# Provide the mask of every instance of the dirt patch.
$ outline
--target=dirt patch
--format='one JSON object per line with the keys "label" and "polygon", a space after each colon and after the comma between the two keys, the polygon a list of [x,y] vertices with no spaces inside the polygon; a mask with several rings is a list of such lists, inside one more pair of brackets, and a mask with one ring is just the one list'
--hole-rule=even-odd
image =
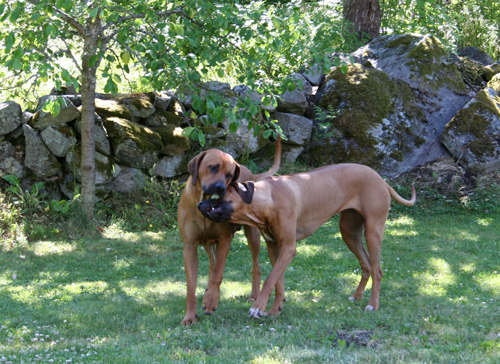
{"label": "dirt patch", "polygon": [[378,343],[372,339],[373,331],[369,331],[355,330],[351,331],[345,330],[338,330],[336,334],[335,344],[339,347],[343,346],[348,347],[352,344],[359,346],[363,346],[372,348],[376,348],[378,345]]}

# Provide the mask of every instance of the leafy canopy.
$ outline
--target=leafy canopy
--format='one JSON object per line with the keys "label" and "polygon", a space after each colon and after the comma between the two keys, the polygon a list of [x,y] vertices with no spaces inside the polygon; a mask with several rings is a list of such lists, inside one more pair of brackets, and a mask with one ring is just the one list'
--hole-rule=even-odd
{"label": "leafy canopy", "polygon": [[[32,92],[45,83],[55,84],[58,89],[64,86],[78,88],[81,84],[84,55],[88,61],[88,66],[98,68],[97,80],[105,93],[117,94],[135,73],[141,73],[140,82],[156,90],[177,89],[180,85],[186,94],[193,94],[193,109],[196,114],[207,114],[211,124],[226,118],[233,122],[232,129],[236,128],[240,117],[254,120],[259,110],[255,102],[247,98],[231,104],[217,93],[208,91],[203,97],[197,92],[204,87],[203,81],[210,77],[233,80],[261,93],[263,103],[276,103],[276,95],[295,88],[296,84],[284,77],[313,62],[322,65],[326,71],[331,67],[329,55],[343,42],[330,22],[331,18],[317,11],[308,12],[301,0],[292,1],[285,5],[266,6],[261,2],[242,4],[235,2],[216,2],[204,0],[169,1],[163,0],[136,0],[83,2],[76,0],[28,0],[0,4],[0,18],[3,24],[0,42],[4,49],[0,62],[8,70],[0,74],[5,88],[18,92]],[[90,55],[83,53],[85,39],[97,31],[98,42]],[[250,124],[259,131],[258,121]]]}

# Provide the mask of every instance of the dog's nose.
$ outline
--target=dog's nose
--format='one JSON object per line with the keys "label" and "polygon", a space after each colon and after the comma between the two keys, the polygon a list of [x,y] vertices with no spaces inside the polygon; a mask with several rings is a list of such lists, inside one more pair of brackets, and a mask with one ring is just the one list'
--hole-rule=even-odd
{"label": "dog's nose", "polygon": [[222,182],[217,182],[215,183],[205,187],[204,185],[203,189],[205,194],[208,195],[215,195],[219,197],[215,198],[216,199],[221,198],[224,196],[226,189],[226,185]]}

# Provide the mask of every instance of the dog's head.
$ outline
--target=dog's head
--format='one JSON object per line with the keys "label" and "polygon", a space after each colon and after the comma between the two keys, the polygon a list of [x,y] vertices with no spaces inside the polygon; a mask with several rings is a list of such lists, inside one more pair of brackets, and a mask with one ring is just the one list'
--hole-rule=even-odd
{"label": "dog's head", "polygon": [[217,200],[223,198],[226,192],[226,189],[230,182],[235,182],[238,178],[240,174],[240,167],[233,157],[228,154],[216,149],[211,149],[201,153],[191,160],[188,165],[188,170],[192,177],[191,181],[194,186],[199,182],[202,188],[202,192],[201,201],[212,198]]}
{"label": "dog's head", "polygon": [[218,222],[230,221],[234,213],[242,210],[245,205],[251,204],[254,193],[254,182],[250,181],[245,183],[233,182],[228,187],[224,199],[221,198],[217,199],[210,198],[200,202],[198,206],[199,211],[207,218],[213,221]]}

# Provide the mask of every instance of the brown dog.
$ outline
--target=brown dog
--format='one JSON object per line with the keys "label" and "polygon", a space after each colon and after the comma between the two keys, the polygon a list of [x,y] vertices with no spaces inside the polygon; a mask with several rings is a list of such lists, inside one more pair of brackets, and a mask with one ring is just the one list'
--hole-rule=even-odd
{"label": "brown dog", "polygon": [[[199,204],[200,211],[206,216],[216,221],[229,221],[233,223],[246,224],[257,227],[265,238],[273,267],[250,311],[250,317],[257,318],[264,315],[268,301],[274,287],[276,287],[275,302],[267,314],[278,315],[281,310],[284,297],[284,272],[296,254],[296,242],[311,235],[335,214],[340,212],[340,230],[344,241],[360,262],[363,276],[351,299],[361,300],[368,280],[372,276],[372,293],[366,311],[379,310],[379,297],[382,273],[380,263],[382,239],[391,202],[391,198],[402,205],[411,206],[416,202],[416,190],[412,185],[412,197],[409,201],[402,198],[373,170],[366,166],[354,164],[337,164],[316,169],[309,172],[277,177],[271,177],[256,183],[251,182],[231,184],[226,193],[224,199],[209,199]],[[364,231],[368,252],[364,249],[362,235]]]}
{"label": "brown dog", "polygon": [[[211,314],[217,309],[219,298],[219,292],[226,260],[234,232],[238,230],[239,226],[225,222],[221,223],[215,223],[207,219],[198,211],[197,206],[200,202],[209,198],[223,198],[228,184],[237,181],[257,181],[272,175],[279,169],[281,150],[281,141],[278,137],[274,162],[270,170],[264,173],[255,175],[247,168],[239,164],[228,154],[216,149],[211,149],[201,153],[189,162],[188,167],[190,174],[179,203],[178,210],[178,224],[180,233],[184,246],[183,254],[187,285],[186,315],[180,324],[190,325],[196,321],[196,297],[195,293],[198,270],[198,258],[197,251],[198,245],[202,245],[208,255],[209,261],[209,281],[203,300],[203,308],[206,314]],[[260,289],[261,272],[258,258],[260,247],[260,237],[259,230],[248,226],[244,226],[245,234],[247,238],[252,258],[252,285],[251,300],[257,299]]]}

